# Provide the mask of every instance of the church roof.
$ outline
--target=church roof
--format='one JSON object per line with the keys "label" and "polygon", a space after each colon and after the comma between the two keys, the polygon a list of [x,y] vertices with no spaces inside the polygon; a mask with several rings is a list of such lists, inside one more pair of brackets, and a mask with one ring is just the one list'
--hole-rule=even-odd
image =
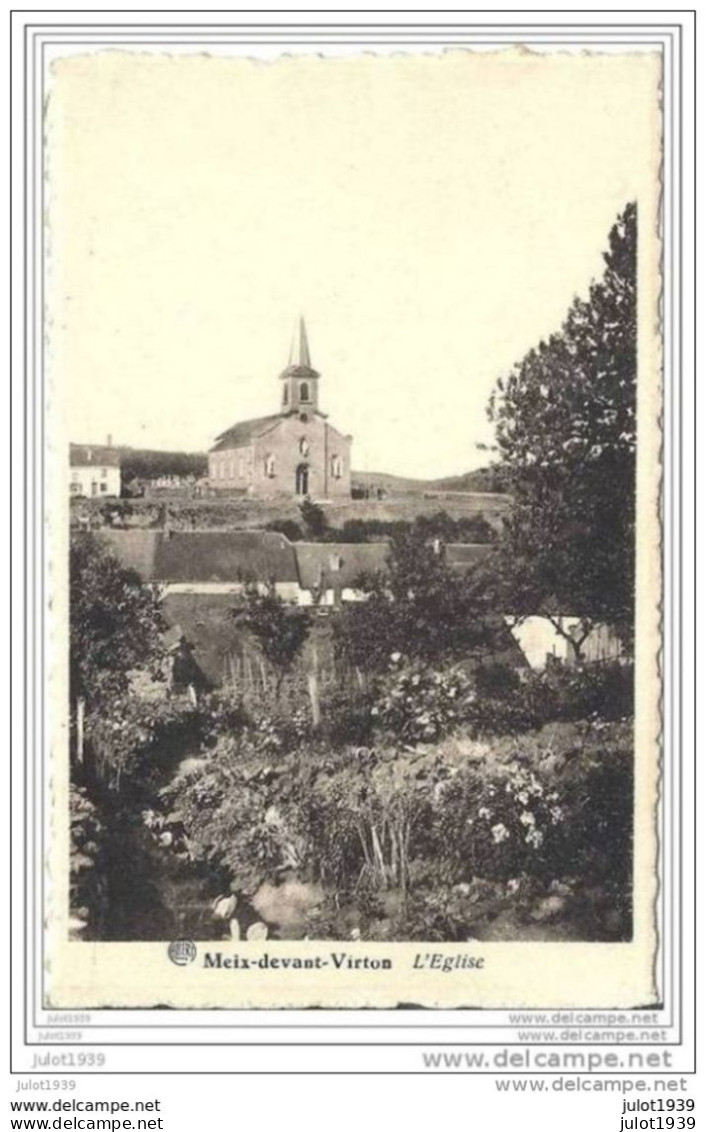
{"label": "church roof", "polygon": [[209,450],[212,452],[248,446],[252,441],[269,431],[284,417],[281,413],[267,416],[241,422],[236,424],[217,437],[216,444]]}

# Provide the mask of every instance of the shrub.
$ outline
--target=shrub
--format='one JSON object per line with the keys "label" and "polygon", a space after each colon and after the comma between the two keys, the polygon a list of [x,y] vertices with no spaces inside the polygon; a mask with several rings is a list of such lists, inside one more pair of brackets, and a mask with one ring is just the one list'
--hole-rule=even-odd
{"label": "shrub", "polygon": [[366,746],[372,744],[374,717],[372,712],[375,702],[375,694],[369,690],[339,684],[327,689],[322,701],[322,736],[335,747],[356,746]]}
{"label": "shrub", "polygon": [[418,665],[404,666],[398,654],[393,654],[391,672],[380,684],[378,696],[371,710],[376,722],[383,731],[406,743],[430,742],[446,734],[464,721],[475,698],[472,684],[468,676],[460,669],[438,671]]}
{"label": "shrub", "polygon": [[617,663],[586,666],[578,668],[562,668],[544,676],[555,697],[554,718],[569,720],[597,718],[607,720],[617,720],[632,716],[634,711],[634,669],[632,664]]}
{"label": "shrub", "polygon": [[[193,855],[227,871],[236,889],[251,894],[263,883],[294,874],[300,881],[320,883],[344,903],[367,908],[368,931],[401,933],[387,938],[464,938],[470,924],[504,898],[508,909],[518,907],[519,892],[529,908],[542,893],[550,913],[570,899],[580,911],[577,890],[585,890],[581,913],[590,937],[592,917],[618,914],[614,938],[624,938],[629,914],[632,849],[632,734],[627,724],[556,724],[536,735],[494,740],[491,745],[456,739],[424,749],[350,747],[337,751],[311,740],[274,748],[249,725],[238,735],[221,736],[189,772],[179,775],[164,792],[164,804],[179,813]],[[402,893],[405,912],[382,914],[377,903]],[[316,930],[334,931],[339,920],[330,909]],[[381,928],[369,927],[377,918],[387,921]]]}
{"label": "shrub", "polygon": [[98,938],[108,907],[105,873],[105,824],[95,803],[88,796],[85,790],[71,784],[69,798],[70,846],[70,883],[69,896],[72,934],[78,938]]}
{"label": "shrub", "polygon": [[570,823],[561,829],[555,843],[552,863],[556,869],[561,863],[565,872],[590,877],[596,882],[630,886],[632,870],[633,817],[634,799],[634,760],[632,744],[620,746],[601,738],[603,731],[600,727],[593,738],[590,729],[583,743],[581,753],[569,762],[561,778],[565,806]]}
{"label": "shrub", "polygon": [[206,716],[206,735],[203,729],[203,720],[197,708],[180,700],[165,699],[156,701],[147,701],[128,695],[114,698],[101,714],[93,713],[87,718],[86,736],[93,753],[97,776],[104,787],[114,790],[143,791],[156,783],[163,773],[188,753],[197,748],[207,735],[214,722]]}
{"label": "shrub", "polygon": [[281,520],[273,520],[267,523],[265,529],[282,534],[291,542],[295,542],[302,541],[303,535],[301,527],[296,521],[287,519]]}
{"label": "shrub", "polygon": [[308,498],[305,498],[300,505],[299,509],[301,520],[304,525],[307,536],[315,540],[326,536],[328,529],[328,520],[325,512],[323,508]]}
{"label": "shrub", "polygon": [[538,775],[517,763],[512,763],[490,776],[485,768],[467,767],[440,785],[435,794],[434,818],[425,850],[427,855],[443,863],[443,875],[448,882],[465,881],[477,876],[498,880],[512,878],[520,873],[541,871],[546,849],[545,842],[553,828],[566,817],[557,790],[549,790]]}

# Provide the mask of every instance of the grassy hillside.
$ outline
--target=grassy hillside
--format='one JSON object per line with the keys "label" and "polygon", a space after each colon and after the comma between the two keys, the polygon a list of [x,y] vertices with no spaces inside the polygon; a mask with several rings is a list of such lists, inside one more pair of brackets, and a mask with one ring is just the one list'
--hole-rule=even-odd
{"label": "grassy hillside", "polygon": [[415,495],[425,492],[438,491],[492,493],[509,491],[507,474],[499,467],[486,467],[456,476],[424,480],[416,479],[376,472],[352,472],[352,483],[375,490],[382,489],[388,496]]}

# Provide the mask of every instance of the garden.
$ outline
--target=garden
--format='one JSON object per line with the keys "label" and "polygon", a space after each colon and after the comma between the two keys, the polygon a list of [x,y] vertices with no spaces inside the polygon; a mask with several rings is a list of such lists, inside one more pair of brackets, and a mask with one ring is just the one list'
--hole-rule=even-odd
{"label": "garden", "polygon": [[[475,600],[468,580],[452,579],[424,540],[405,538],[396,547],[384,593],[395,590],[394,617],[385,621],[375,603],[384,599],[371,578],[371,600],[341,615],[333,631],[340,679],[326,684],[312,704],[305,645],[314,617],[253,586],[232,610],[260,655],[261,686],[203,693],[195,700],[171,690],[160,650],[160,602],[85,535],[73,557],[84,609],[81,649],[74,680],[91,685],[94,701],[86,711],[80,763],[74,754],[71,879],[72,925],[76,938],[292,938],[365,940],[628,939],[631,932],[632,816],[632,666],[626,663],[533,672],[487,662],[491,631],[476,618],[458,619],[461,603]],[[121,644],[110,628],[112,602],[118,602],[124,633],[126,605],[134,604],[131,635]],[[377,636],[361,680],[360,656],[369,632]],[[116,667],[97,679],[95,660],[107,664],[109,642]],[[387,632],[405,648],[383,651]],[[420,633],[420,618],[431,619],[428,630]],[[135,668],[138,651],[147,663]]]}
{"label": "garden", "polygon": [[[91,531],[73,531],[70,574],[71,888],[72,933],[76,939],[279,938],[370,940],[628,940],[632,932],[633,810],[633,641],[635,590],[636,303],[637,211],[629,203],[610,231],[602,278],[572,304],[563,324],[499,381],[488,411],[495,428],[495,466],[501,469],[514,503],[481,560],[462,573],[447,565],[441,544],[461,534],[458,522],[440,532],[413,517],[384,529],[391,542],[385,569],[356,581],[364,600],[344,603],[331,619],[329,674],[323,684],[313,636],[317,611],[286,604],[263,579],[250,579],[227,613],[251,644],[260,683],[184,693],[175,686],[159,593],[118,562]],[[566,641],[568,661],[537,673],[508,648],[508,623],[543,616]],[[594,628],[609,627],[622,642],[622,656],[610,664],[589,665],[583,650]],[[311,503],[300,516],[309,537],[327,538],[325,516]],[[370,525],[350,537],[378,537]]]}

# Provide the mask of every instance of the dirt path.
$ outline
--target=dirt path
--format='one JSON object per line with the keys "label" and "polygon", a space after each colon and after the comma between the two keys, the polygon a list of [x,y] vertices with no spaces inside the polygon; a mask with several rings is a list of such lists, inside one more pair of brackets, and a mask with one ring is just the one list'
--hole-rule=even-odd
{"label": "dirt path", "polygon": [[157,845],[143,825],[125,812],[116,814],[109,832],[107,852],[107,875],[110,915],[103,934],[104,939],[112,940],[169,941],[182,938],[196,940],[217,939],[223,934],[222,927],[212,916],[211,902],[218,893],[218,879],[201,867],[180,860]]}

